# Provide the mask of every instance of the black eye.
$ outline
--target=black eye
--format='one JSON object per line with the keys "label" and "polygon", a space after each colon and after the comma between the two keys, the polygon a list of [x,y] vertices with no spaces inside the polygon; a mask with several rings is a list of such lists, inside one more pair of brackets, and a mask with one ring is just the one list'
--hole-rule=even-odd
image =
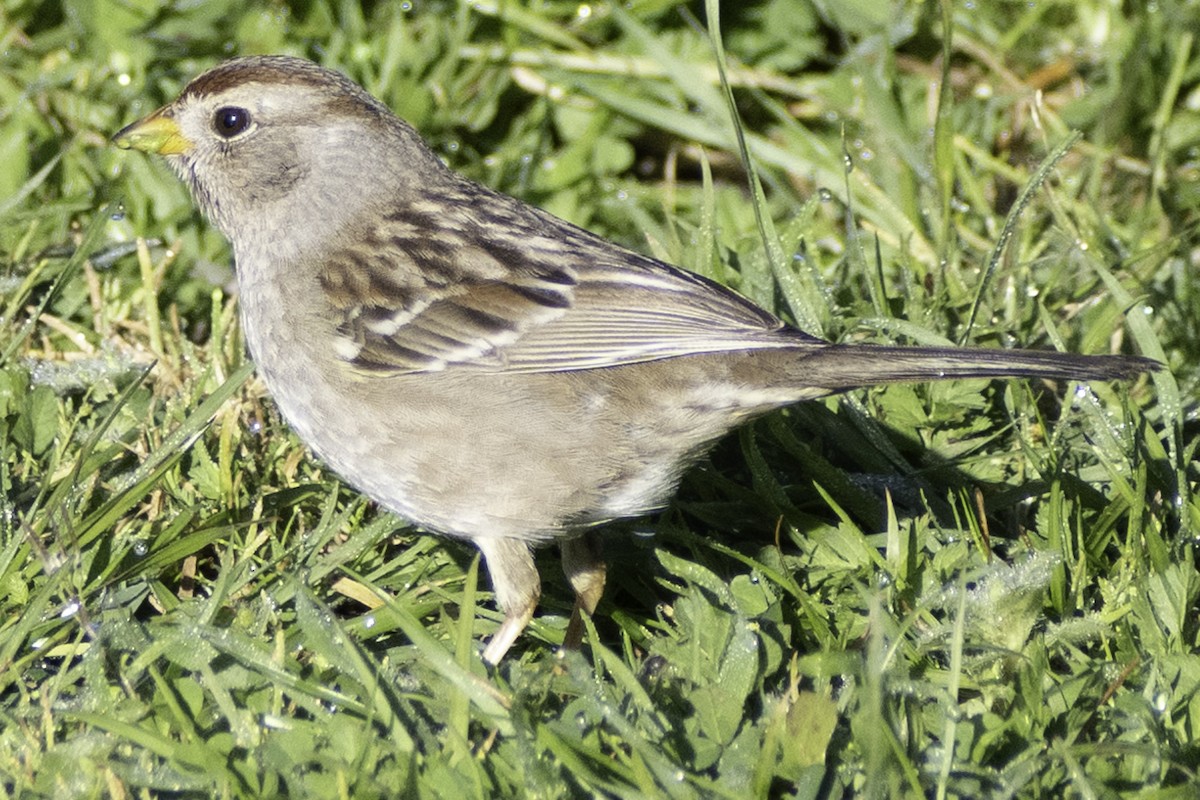
{"label": "black eye", "polygon": [[222,107],[215,112],[214,119],[214,128],[217,134],[225,138],[231,138],[244,131],[250,126],[250,114],[246,109],[238,107]]}

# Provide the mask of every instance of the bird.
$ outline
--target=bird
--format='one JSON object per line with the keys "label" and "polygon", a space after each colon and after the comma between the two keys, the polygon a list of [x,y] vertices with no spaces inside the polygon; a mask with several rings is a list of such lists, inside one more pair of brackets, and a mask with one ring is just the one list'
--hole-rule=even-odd
{"label": "bird", "polygon": [[1077,381],[1128,379],[1162,365],[1136,355],[1079,355],[1050,351],[832,343],[806,333],[716,282],[629,249],[458,174],[442,162],[411,126],[347,76],[303,58],[275,55],[233,58],[193,78],[175,100],[114,134],[115,146],[161,155],[188,188],[199,208],[232,244],[242,328],[251,359],[284,419],[317,456],[356,489],[427,532],[471,541],[482,554],[503,619],[481,654],[486,665],[498,665],[534,616],[542,588],[531,547],[557,542],[575,602],[563,645],[579,646],[583,616],[594,613],[607,577],[601,545],[606,523],[646,514],[667,504],[686,469],[731,429],[783,406],[877,384],[964,378],[1047,378]]}

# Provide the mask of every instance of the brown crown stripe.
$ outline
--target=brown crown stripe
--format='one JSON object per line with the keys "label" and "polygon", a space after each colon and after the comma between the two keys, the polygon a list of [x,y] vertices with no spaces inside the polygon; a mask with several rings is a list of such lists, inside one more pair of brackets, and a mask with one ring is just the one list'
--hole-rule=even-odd
{"label": "brown crown stripe", "polygon": [[357,84],[339,73],[327,71],[308,61],[285,56],[261,56],[241,59],[214,68],[190,82],[179,99],[200,99],[217,96],[239,86],[252,83],[261,84],[302,85],[320,88],[333,88],[342,93],[338,100],[330,104],[343,108],[352,108],[386,114],[391,113]]}

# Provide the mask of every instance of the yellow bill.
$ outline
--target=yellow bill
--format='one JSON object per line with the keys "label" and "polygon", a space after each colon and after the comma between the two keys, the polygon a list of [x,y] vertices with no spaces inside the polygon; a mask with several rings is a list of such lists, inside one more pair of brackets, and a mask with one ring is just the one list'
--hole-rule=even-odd
{"label": "yellow bill", "polygon": [[165,156],[183,154],[192,149],[192,142],[183,135],[174,119],[164,115],[160,110],[124,128],[113,136],[112,140],[120,149],[133,149]]}

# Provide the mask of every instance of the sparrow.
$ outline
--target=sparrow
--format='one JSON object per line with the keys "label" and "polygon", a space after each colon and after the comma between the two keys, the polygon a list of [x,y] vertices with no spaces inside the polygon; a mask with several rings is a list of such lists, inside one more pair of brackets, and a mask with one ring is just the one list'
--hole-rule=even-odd
{"label": "sparrow", "polygon": [[604,589],[605,567],[600,545],[606,522],[645,514],[666,504],[688,466],[731,429],[780,407],[861,387],[894,382],[1006,377],[1098,381],[1129,379],[1160,364],[1134,355],[1078,355],[1042,351],[836,344],[809,335],[715,282],[623,247],[451,171],[408,124],[346,76],[297,57],[263,56],[228,60],[191,81],[177,99],[114,135],[116,146],[160,154],[187,186],[202,211],[233,245],[243,332],[253,361],[282,415],[305,443],[351,485],[393,512],[433,533],[470,540],[482,552],[504,620],[482,653],[487,663],[498,664],[533,616],[542,587],[530,547],[557,542],[576,605],[563,642],[575,646]]}

